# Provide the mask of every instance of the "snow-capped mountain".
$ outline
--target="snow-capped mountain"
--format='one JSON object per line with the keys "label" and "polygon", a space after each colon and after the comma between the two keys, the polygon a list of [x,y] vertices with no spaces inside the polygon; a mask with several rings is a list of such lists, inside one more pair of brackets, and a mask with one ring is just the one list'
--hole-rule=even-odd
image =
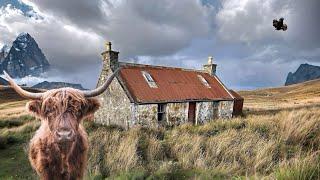
{"label": "snow-capped mountain", "polygon": [[8,54],[10,50],[10,46],[8,45],[4,45],[0,50],[0,65],[4,60],[5,58]]}
{"label": "snow-capped mountain", "polygon": [[44,54],[43,54],[36,41],[27,33],[21,33],[16,39],[13,43],[9,51],[8,50],[8,46],[3,47],[1,51],[3,55],[2,61],[0,52],[0,74],[4,70],[8,72],[12,77],[24,77],[30,75],[37,76],[42,73],[49,69],[50,65]]}

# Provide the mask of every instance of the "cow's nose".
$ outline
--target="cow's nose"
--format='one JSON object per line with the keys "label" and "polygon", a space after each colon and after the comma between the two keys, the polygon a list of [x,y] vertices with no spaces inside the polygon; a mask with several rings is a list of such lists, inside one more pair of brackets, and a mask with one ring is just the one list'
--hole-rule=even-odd
{"label": "cow's nose", "polygon": [[68,141],[72,140],[73,136],[73,134],[74,134],[72,130],[68,129],[58,129],[56,132],[56,137],[57,137],[59,141]]}

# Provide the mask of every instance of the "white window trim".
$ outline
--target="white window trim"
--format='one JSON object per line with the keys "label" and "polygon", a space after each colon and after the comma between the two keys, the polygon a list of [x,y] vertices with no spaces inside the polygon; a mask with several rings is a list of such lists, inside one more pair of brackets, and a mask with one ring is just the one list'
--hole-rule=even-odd
{"label": "white window trim", "polygon": [[208,88],[211,88],[210,84],[208,82],[203,76],[198,74],[198,77],[202,84]]}
{"label": "white window trim", "polygon": [[148,83],[149,87],[154,88],[158,88],[157,84],[156,83],[150,73],[149,73],[145,71],[141,71],[142,75],[147,83]]}

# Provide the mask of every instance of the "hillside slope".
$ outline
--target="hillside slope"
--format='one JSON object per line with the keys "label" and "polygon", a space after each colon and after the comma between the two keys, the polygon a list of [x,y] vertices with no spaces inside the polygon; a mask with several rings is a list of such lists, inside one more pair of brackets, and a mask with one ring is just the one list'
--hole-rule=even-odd
{"label": "hillside slope", "polygon": [[245,101],[244,100],[244,105],[245,109],[250,109],[254,110],[261,109],[272,109],[291,108],[312,105],[320,103],[320,79],[309,81],[302,83],[293,85],[274,88],[261,89],[250,91],[240,91],[239,94],[244,97]]}

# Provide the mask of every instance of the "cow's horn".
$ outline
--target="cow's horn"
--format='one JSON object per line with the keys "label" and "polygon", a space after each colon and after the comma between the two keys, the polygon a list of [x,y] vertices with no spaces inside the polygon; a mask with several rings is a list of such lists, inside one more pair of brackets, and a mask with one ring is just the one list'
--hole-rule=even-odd
{"label": "cow's horn", "polygon": [[30,99],[35,99],[33,100],[41,99],[41,98],[43,95],[43,93],[35,93],[29,92],[23,89],[18,85],[17,85],[11,77],[4,71],[3,71],[6,77],[6,78],[13,89],[20,95],[25,98]]}
{"label": "cow's horn", "polygon": [[116,69],[118,70],[115,70],[111,76],[110,75],[108,79],[105,83],[104,81],[104,84],[97,88],[93,90],[87,91],[82,91],[85,97],[94,97],[99,95],[103,93],[109,86],[114,78],[117,74],[119,72],[120,68]]}

